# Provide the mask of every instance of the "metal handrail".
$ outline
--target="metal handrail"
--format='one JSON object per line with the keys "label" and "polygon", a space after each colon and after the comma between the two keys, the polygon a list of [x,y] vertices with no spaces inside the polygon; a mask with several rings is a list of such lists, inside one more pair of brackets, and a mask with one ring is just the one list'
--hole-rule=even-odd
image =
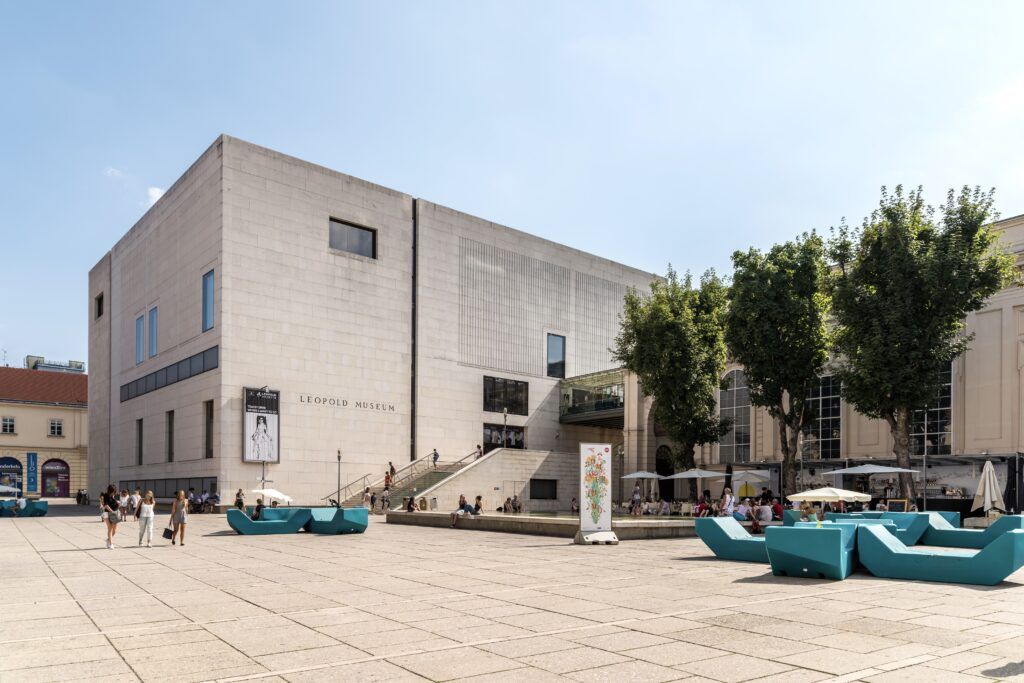
{"label": "metal handrail", "polygon": [[[391,486],[395,487],[398,482],[413,478],[432,468],[433,464],[429,455],[410,462],[397,470],[391,480]],[[385,476],[367,483],[367,479],[373,475],[367,473],[325,497],[320,499],[325,501],[335,498],[340,504],[350,496],[349,490],[357,484],[359,489],[374,488],[384,483]],[[476,449],[451,464],[461,464],[476,455]],[[439,459],[439,463],[444,462]],[[422,470],[417,473],[417,469]]]}

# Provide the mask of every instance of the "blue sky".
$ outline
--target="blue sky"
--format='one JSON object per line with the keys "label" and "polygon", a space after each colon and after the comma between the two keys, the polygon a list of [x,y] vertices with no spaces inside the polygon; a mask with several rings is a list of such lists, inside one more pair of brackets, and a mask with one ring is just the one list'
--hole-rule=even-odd
{"label": "blue sky", "polygon": [[86,359],[87,271],[221,131],[470,213],[652,271],[716,268],[728,274],[733,250],[785,240],[809,228],[824,230],[846,217],[855,224],[877,204],[880,185],[924,185],[931,201],[940,202],[949,186],[995,186],[1002,216],[1024,214],[1024,4],[1012,2],[483,2],[178,2],[6,3],[0,11],[0,133],[0,288],[4,292],[0,344],[12,366],[31,353],[55,359]]}

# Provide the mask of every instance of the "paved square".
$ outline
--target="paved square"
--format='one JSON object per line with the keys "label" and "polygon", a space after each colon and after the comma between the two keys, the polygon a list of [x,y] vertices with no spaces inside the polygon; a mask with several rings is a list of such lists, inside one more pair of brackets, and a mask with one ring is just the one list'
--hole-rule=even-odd
{"label": "paved square", "polygon": [[995,588],[878,580],[860,573],[843,582],[773,578],[766,566],[714,560],[698,539],[637,541],[601,547],[575,546],[561,539],[384,524],[377,516],[363,536],[236,536],[220,515],[191,516],[185,548],[160,539],[154,549],[136,548],[136,524],[123,523],[116,550],[106,550],[99,517],[81,509],[56,507],[52,517],[0,520],[0,681],[276,681],[668,681],[672,680],[897,681],[1024,679],[1024,570]]}

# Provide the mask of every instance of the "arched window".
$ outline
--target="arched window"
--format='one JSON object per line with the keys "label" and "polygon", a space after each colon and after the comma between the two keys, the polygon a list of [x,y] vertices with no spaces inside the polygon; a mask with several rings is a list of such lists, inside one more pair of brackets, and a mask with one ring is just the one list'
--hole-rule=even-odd
{"label": "arched window", "polygon": [[729,431],[719,442],[719,458],[721,463],[749,462],[751,453],[751,407],[747,382],[744,374],[740,369],[728,372],[725,378],[725,388],[720,390],[720,416],[731,420],[732,425]]}
{"label": "arched window", "polygon": [[70,497],[70,468],[64,460],[58,459],[50,459],[43,463],[41,470],[41,497],[56,497],[65,498]]}

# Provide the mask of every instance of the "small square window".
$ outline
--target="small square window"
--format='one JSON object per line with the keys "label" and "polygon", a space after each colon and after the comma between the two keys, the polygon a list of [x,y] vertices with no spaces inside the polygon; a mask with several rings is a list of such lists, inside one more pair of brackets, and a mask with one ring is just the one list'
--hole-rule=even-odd
{"label": "small square window", "polygon": [[15,417],[3,417],[0,421],[0,433],[5,434],[15,434]]}
{"label": "small square window", "polygon": [[372,229],[331,218],[329,224],[329,244],[330,248],[348,252],[373,259],[377,259],[377,231]]}
{"label": "small square window", "polygon": [[63,436],[63,424],[62,420],[58,419],[50,419],[49,422],[49,435],[54,437],[58,437]]}

